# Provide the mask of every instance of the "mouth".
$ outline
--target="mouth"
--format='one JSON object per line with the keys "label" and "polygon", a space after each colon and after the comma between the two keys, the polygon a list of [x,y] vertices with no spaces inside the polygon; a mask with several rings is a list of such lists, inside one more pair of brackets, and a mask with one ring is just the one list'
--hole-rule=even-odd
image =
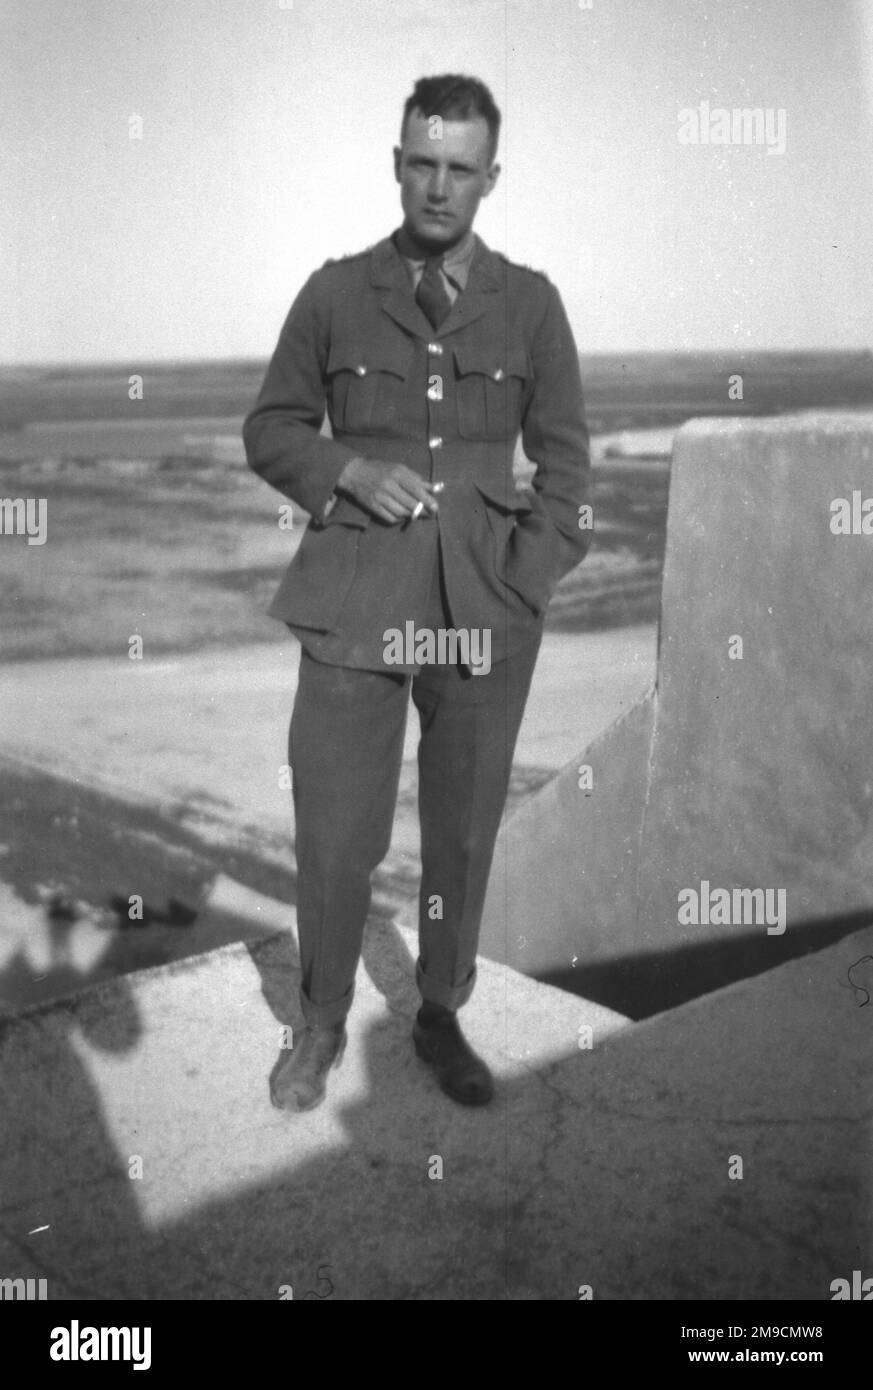
{"label": "mouth", "polygon": [[447,222],[452,220],[451,214],[442,211],[429,209],[424,209],[423,214],[424,218],[430,221]]}

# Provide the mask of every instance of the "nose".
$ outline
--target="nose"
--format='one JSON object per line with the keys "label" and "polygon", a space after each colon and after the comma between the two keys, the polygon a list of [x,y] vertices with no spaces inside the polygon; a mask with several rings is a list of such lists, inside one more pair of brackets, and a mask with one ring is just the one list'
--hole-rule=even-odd
{"label": "nose", "polygon": [[439,169],[434,171],[431,177],[428,188],[428,194],[429,200],[433,203],[438,203],[443,201],[447,198],[448,190],[448,171],[443,169]]}

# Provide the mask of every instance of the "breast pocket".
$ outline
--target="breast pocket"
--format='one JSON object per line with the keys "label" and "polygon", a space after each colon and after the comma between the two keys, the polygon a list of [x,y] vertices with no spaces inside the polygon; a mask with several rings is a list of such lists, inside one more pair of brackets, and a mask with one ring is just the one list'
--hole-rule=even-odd
{"label": "breast pocket", "polygon": [[327,369],[327,397],[329,417],[334,433],[365,434],[396,434],[402,432],[403,403],[412,355],[412,344],[397,342],[359,344],[349,341],[339,341],[331,346]]}
{"label": "breast pocket", "polygon": [[461,437],[473,440],[497,440],[514,439],[519,432],[525,395],[532,378],[532,371],[528,356],[524,349],[502,350],[499,344],[492,348],[475,344],[458,344],[454,351],[458,431]]}

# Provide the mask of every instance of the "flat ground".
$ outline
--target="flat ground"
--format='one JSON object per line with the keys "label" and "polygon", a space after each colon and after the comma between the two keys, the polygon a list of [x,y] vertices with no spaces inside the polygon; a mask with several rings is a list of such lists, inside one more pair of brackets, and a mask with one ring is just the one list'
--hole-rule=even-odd
{"label": "flat ground", "polygon": [[[0,468],[0,496],[46,500],[47,538],[44,545],[28,545],[23,536],[3,537],[0,547],[0,656],[7,660],[104,654],[127,661],[130,637],[140,635],[146,656],[276,640],[283,630],[264,613],[283,571],[300,542],[308,517],[296,511],[292,529],[280,529],[281,496],[239,464],[221,456],[239,451],[238,421],[211,422],[208,434],[188,433],[179,421],[150,423],[140,429],[102,424],[34,432]],[[656,621],[663,562],[669,466],[662,460],[600,460],[594,474],[595,539],[588,557],[561,585],[549,610],[549,631],[582,632]]]}

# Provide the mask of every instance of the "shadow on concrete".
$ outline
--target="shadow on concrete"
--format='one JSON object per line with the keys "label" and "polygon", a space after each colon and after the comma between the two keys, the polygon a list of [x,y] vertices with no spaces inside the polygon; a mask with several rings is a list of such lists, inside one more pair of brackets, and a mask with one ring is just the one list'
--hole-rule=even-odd
{"label": "shadow on concrete", "polygon": [[[112,899],[136,892],[157,905],[170,896],[193,906],[218,872],[228,873],[238,881],[284,901],[295,901],[296,873],[285,863],[273,862],[267,855],[238,845],[216,844],[185,823],[187,808],[183,802],[172,808],[134,801],[5,759],[0,760],[5,791],[0,806],[0,837],[8,847],[0,864],[2,876],[26,903],[39,901],[37,887],[49,880],[61,882],[67,894],[110,906]],[[287,844],[281,849],[287,862]]]}
{"label": "shadow on concrete", "polygon": [[[367,1080],[364,1092],[339,1110],[345,1141],[321,1148],[316,1159],[280,1172],[267,1183],[240,1186],[232,1197],[206,1203],[189,1217],[150,1230],[138,1207],[127,1155],[119,1154],[106,1123],[101,1098],[77,1052],[76,1035],[95,1047],[121,1054],[135,1047],[141,1034],[137,1008],[124,979],[67,999],[55,999],[0,1022],[0,1051],[21,1038],[35,1084],[29,1089],[16,1084],[8,1052],[0,1063],[4,1118],[16,1143],[4,1146],[0,1160],[0,1240],[9,1277],[47,1277],[51,1297],[86,1300],[143,1299],[278,1299],[282,1289],[293,1288],[295,1298],[394,1298],[489,1297],[511,1269],[504,1229],[509,1197],[475,1142],[482,1115],[456,1112],[412,1054],[410,1023],[416,1000],[412,959],[398,931],[369,928],[363,956],[367,972],[388,1006],[388,1015],[358,1038]],[[249,944],[265,1000],[277,1021],[297,1020],[298,955],[290,933]],[[484,1203],[466,1179],[462,1194],[447,1198],[426,1176],[430,1154],[460,1145],[466,1166],[487,1172],[489,1196]],[[206,1076],[217,1105],[233,1104],[232,1081]],[[280,1115],[292,1154],[295,1137],[313,1116]],[[488,1245],[488,1291],[477,1291],[477,1270],[485,1254]],[[525,1110],[536,1104],[540,1088],[530,1079]],[[186,1141],[172,1130],[166,1140],[173,1148]],[[270,1111],[264,1075],[262,1104]],[[81,989],[90,981],[82,974],[74,983]],[[503,1148],[503,1124],[498,1120],[497,1137]],[[494,1138],[494,1114],[486,1122]]]}
{"label": "shadow on concrete", "polygon": [[[51,900],[72,904],[67,918],[69,933],[75,932],[76,904],[99,917],[108,934],[117,933],[117,945],[105,959],[118,974],[165,963],[185,953],[186,932],[196,939],[197,912],[219,874],[279,902],[295,906],[297,881],[292,839],[259,833],[256,848],[248,832],[231,833],[224,821],[219,823],[215,839],[186,822],[189,810],[183,801],[171,806],[136,802],[0,756],[4,795],[0,803],[0,877],[26,905],[43,904],[51,915]],[[417,889],[417,866],[385,865],[374,874],[371,918],[387,925]],[[513,800],[521,800],[549,778],[541,769],[519,768],[513,772]],[[191,946],[191,954],[234,939],[230,920],[212,938]],[[1,995],[15,1005],[51,997],[45,981],[35,992]],[[130,894],[143,896],[143,921],[130,921],[126,911]],[[54,996],[79,986],[73,971],[66,986],[59,973]],[[402,792],[410,809],[417,806],[415,785]],[[8,975],[9,986],[26,981],[26,968]],[[107,967],[91,978],[94,983],[112,973]],[[252,935],[250,930],[242,930],[237,940]]]}
{"label": "shadow on concrete", "polygon": [[763,926],[753,933],[721,940],[671,948],[660,953],[646,952],[613,960],[579,965],[573,968],[535,973],[534,979],[603,1005],[637,1021],[651,1017],[740,980],[766,972],[787,961],[817,952],[873,923],[873,906],[865,909],[826,918],[792,923],[782,936],[768,936]]}
{"label": "shadow on concrete", "polygon": [[[59,949],[53,975],[40,978],[30,971],[23,957],[10,964],[4,975],[9,994],[0,993],[0,1000],[15,1006],[65,994],[82,983],[75,968],[65,977],[60,964],[65,941],[68,949],[82,915],[98,920],[110,943],[99,970],[89,976],[90,983],[176,959],[253,935],[252,926],[211,910],[209,932],[199,930],[200,910],[219,874],[294,909],[297,883],[292,838],[231,832],[222,820],[215,838],[188,823],[189,808],[181,801],[171,806],[136,802],[0,756],[4,793],[0,806],[0,877],[25,905],[42,905]],[[418,868],[410,856],[392,856],[374,874],[370,919],[387,926],[417,892]],[[508,805],[520,803],[551,777],[544,768],[514,767]],[[396,819],[417,814],[417,782],[401,787]],[[128,913],[130,894],[143,897],[142,920],[131,920]]]}
{"label": "shadow on concrete", "polygon": [[[56,999],[29,1012],[31,1039],[25,1054],[27,1085],[0,1074],[4,1141],[0,1147],[0,1235],[9,1277],[26,1277],[33,1272],[64,1288],[66,1297],[93,1298],[94,1264],[101,1263],[97,1250],[106,1246],[116,1250],[135,1249],[141,1237],[139,1211],[131,1182],[106,1125],[101,1099],[73,1042],[74,1034],[99,1051],[120,1057],[135,1050],[143,1032],[136,1002],[125,979],[113,983],[113,1008],[105,1011],[98,992]],[[77,971],[67,959],[65,934],[59,930],[54,960],[48,973],[39,975],[40,985],[60,994],[82,989],[92,982],[92,972]],[[32,968],[19,952],[0,975],[0,998],[35,987]],[[0,1018],[0,1054],[20,1024],[19,1018]],[[112,970],[111,945],[103,962]],[[59,1015],[65,1021],[60,1036],[56,1021]]]}
{"label": "shadow on concrete", "polygon": [[[169,1152],[196,1151],[206,1194],[219,1176],[224,1190],[177,1218],[149,1224],[139,1212],[126,1164],[110,1134],[100,1098],[77,1054],[75,1034],[120,1055],[138,1039],[137,1011],[124,980],[29,1012],[6,1026],[0,1088],[12,1096],[11,1124],[21,1139],[0,1161],[2,1234],[7,1275],[48,1277],[51,1297],[86,1299],[277,1300],[291,1288],[295,1299],[438,1300],[576,1300],[584,1283],[607,1299],[827,1299],[830,1280],[861,1259],[865,1162],[849,1119],[857,1096],[835,1060],[825,1116],[809,1095],[810,1080],[785,1035],[786,1015],[760,981],[749,1000],[722,996],[718,1009],[615,1034],[586,1055],[576,1051],[500,1082],[496,1103],[486,1111],[466,1111],[446,1100],[413,1052],[409,1034],[416,998],[410,953],[398,931],[369,930],[365,970],[389,1006],[387,1015],[362,1012],[353,1042],[362,1085],[338,1076],[324,1108],[304,1116],[271,1113],[265,1073],[254,1096],[246,1069],[202,1073],[210,1107],[244,1114],[244,1127],[218,1154],[172,1113],[172,1064],[166,1078]],[[299,978],[292,940],[283,934],[247,946],[273,1017],[286,1021]],[[753,1181],[728,1183],[727,1155],[744,1152]],[[17,1086],[9,1075],[21,1055],[29,1057],[34,1087]],[[214,1051],[207,1037],[176,1064],[203,1062]],[[811,1065],[820,1082],[831,1040],[825,1036]],[[794,1014],[802,1034],[808,1013],[802,994]],[[428,1174],[436,1155],[444,1173],[436,1182]],[[210,1030],[225,1026],[216,1007]],[[144,1084],[134,1070],[125,1084]]]}

